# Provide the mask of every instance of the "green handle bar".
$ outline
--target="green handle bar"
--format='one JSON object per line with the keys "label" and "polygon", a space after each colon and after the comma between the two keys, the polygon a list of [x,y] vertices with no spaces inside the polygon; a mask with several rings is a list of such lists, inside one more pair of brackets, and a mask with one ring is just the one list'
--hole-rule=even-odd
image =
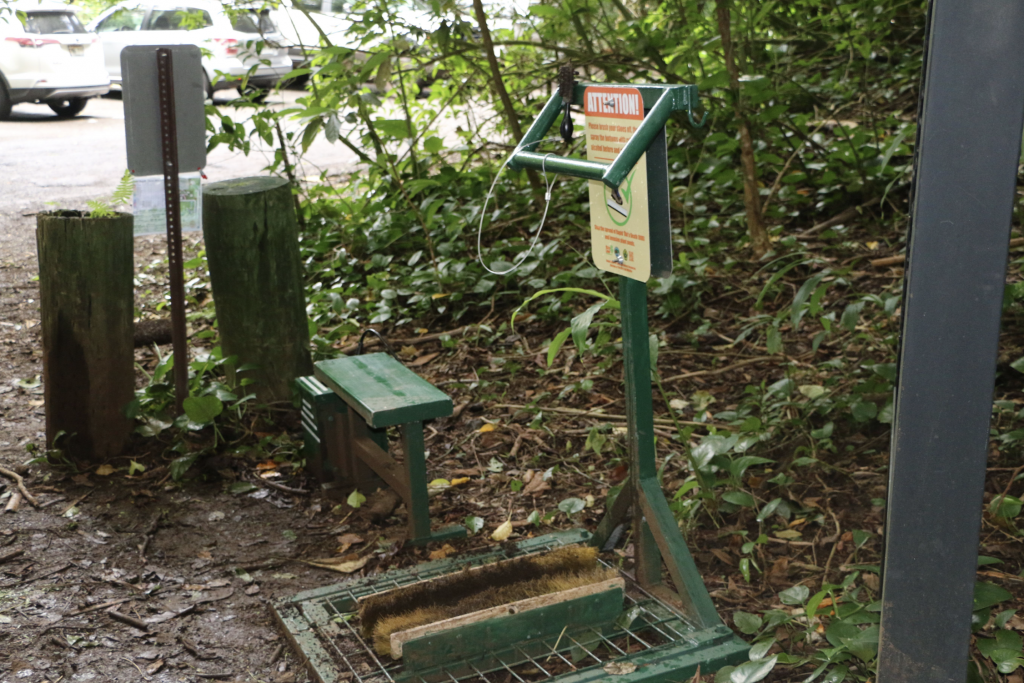
{"label": "green handle bar", "polygon": [[[691,124],[700,128],[706,119],[706,112],[699,122],[695,121],[692,111],[699,106],[697,85],[653,85],[589,84],[610,87],[633,87],[641,91],[644,107],[648,111],[643,121],[611,164],[524,150],[541,141],[562,111],[563,101],[558,93],[553,94],[510,158],[509,165],[511,169],[533,169],[602,182],[614,191],[619,187],[675,111],[686,111]],[[580,83],[574,87],[573,104],[582,106],[587,85]]]}

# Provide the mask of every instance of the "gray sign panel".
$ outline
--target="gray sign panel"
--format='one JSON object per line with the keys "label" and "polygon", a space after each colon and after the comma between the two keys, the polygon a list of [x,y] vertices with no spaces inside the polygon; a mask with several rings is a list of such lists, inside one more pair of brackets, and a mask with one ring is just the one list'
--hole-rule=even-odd
{"label": "gray sign panel", "polygon": [[193,45],[142,45],[126,47],[121,54],[122,79],[128,167],[136,176],[163,174],[156,52],[158,48],[166,47],[172,50],[179,170],[183,173],[196,171],[206,166],[204,84],[200,49]]}

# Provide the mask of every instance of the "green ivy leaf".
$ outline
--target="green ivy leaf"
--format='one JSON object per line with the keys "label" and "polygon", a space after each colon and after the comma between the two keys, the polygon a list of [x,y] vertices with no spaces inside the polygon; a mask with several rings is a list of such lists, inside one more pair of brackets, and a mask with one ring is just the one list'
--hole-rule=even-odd
{"label": "green ivy leaf", "polygon": [[348,505],[354,509],[358,509],[366,502],[366,498],[358,489],[354,489],[348,497],[346,501]]}
{"label": "green ivy leaf", "polygon": [[573,497],[562,500],[558,505],[558,509],[570,516],[581,512],[586,506],[585,500]]}
{"label": "green ivy leaf", "polygon": [[783,591],[778,595],[783,604],[792,605],[803,605],[807,600],[810,594],[809,587],[801,585],[796,585]]}
{"label": "green ivy leaf", "polygon": [[479,517],[470,515],[466,517],[464,521],[464,525],[468,530],[471,535],[478,533],[483,528],[485,521]]}
{"label": "green ivy leaf", "polygon": [[729,680],[732,683],[755,683],[764,679],[771,671],[774,667],[777,661],[777,655],[770,658],[757,661],[748,661],[738,666],[730,673]]}
{"label": "green ivy leaf", "polygon": [[976,611],[988,608],[1005,601],[1012,599],[1012,594],[1001,587],[990,583],[980,581],[975,583],[974,590],[972,611]]}
{"label": "green ivy leaf", "polygon": [[758,632],[761,628],[763,620],[760,616],[742,611],[737,611],[733,613],[733,620],[737,628],[742,633],[748,635],[752,635]]}
{"label": "green ivy leaf", "polygon": [[184,399],[183,404],[185,413],[190,421],[198,425],[207,425],[213,422],[213,420],[223,412],[223,402],[215,396],[210,395],[196,397],[190,396]]}

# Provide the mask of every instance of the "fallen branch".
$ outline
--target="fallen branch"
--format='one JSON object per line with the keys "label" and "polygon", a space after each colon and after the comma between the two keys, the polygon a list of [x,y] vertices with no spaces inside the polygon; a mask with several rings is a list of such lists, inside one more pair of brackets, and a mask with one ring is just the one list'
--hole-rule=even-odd
{"label": "fallen branch", "polygon": [[284,492],[301,495],[309,494],[309,491],[304,489],[292,487],[274,482],[266,479],[259,478],[259,482],[271,488],[279,490]]}
{"label": "fallen branch", "polygon": [[[598,418],[609,421],[622,422],[627,421],[627,416],[582,410],[563,408],[509,404],[497,404],[493,407],[517,410],[534,410],[581,417]],[[703,427],[715,426],[720,427],[725,426],[717,423],[678,420],[679,424]],[[661,418],[655,418],[653,424],[663,426],[675,426],[675,422],[669,419]]]}
{"label": "fallen branch", "polygon": [[862,211],[878,204],[881,202],[881,198],[875,198],[863,204],[847,209],[833,217],[821,223],[815,225],[801,233],[795,235],[799,239],[810,237],[824,230],[846,222],[859,216]]}
{"label": "fallen branch", "polygon": [[696,371],[670,377],[664,379],[663,382],[669,382],[689,378],[701,376],[710,376],[725,373],[744,366],[770,360],[781,361],[788,360],[783,356],[762,356],[744,360],[721,368]]}
{"label": "fallen branch", "polygon": [[106,613],[113,619],[143,631],[148,631],[150,627],[146,622],[110,609]]}
{"label": "fallen branch", "polygon": [[23,499],[23,494],[19,491],[14,491],[10,497],[4,509],[4,513],[10,512],[14,513],[17,512]]}
{"label": "fallen branch", "polygon": [[3,564],[12,560],[24,554],[24,550],[18,549],[4,555],[0,557],[0,564]]}
{"label": "fallen branch", "polygon": [[[890,266],[904,264],[906,260],[906,253],[899,255],[870,260],[870,264],[875,267],[888,267]],[[1024,246],[1024,238],[1014,238],[1009,241],[1008,248],[1014,248]]]}
{"label": "fallen branch", "polygon": [[[394,345],[398,344],[403,345],[414,345],[438,340],[446,336],[455,336],[479,328],[479,325],[467,325],[450,331],[428,334],[413,338],[397,339],[389,339],[388,342]],[[338,350],[339,354],[351,355],[357,352],[359,347],[359,343],[353,343]],[[363,347],[365,349],[382,344],[377,337],[370,337],[364,340]]]}
{"label": "fallen branch", "polygon": [[15,472],[3,467],[0,467],[0,474],[1,474],[15,481],[18,488],[24,498],[34,507],[38,508],[40,503],[30,494],[25,486],[23,477]]}
{"label": "fallen branch", "polygon": [[116,606],[130,601],[139,599],[138,595],[133,597],[123,598],[93,605],[89,607],[77,610],[63,615],[65,617],[69,617],[76,616],[90,612]]}

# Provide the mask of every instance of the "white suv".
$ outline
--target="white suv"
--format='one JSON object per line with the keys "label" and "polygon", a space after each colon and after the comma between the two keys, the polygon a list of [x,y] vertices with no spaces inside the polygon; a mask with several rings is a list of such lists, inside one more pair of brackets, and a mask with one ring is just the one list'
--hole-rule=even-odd
{"label": "white suv", "polygon": [[[211,97],[214,90],[236,87],[246,74],[250,74],[247,83],[249,90],[265,91],[277,84],[281,77],[291,70],[291,61],[277,29],[267,11],[241,10],[232,17],[227,14],[220,3],[207,0],[172,1],[123,2],[108,9],[90,23],[89,28],[97,32],[103,47],[106,68],[112,84],[121,85],[120,53],[128,45],[154,45],[195,44],[211,53],[202,57],[207,95]],[[262,49],[256,52],[262,40]]]}
{"label": "white suv", "polygon": [[53,2],[14,2],[5,10],[0,10],[0,121],[10,117],[12,105],[24,102],[43,102],[60,116],[73,117],[83,110],[89,98],[109,92],[110,80],[103,66],[102,50],[95,35],[87,32],[72,9],[65,5]]}

